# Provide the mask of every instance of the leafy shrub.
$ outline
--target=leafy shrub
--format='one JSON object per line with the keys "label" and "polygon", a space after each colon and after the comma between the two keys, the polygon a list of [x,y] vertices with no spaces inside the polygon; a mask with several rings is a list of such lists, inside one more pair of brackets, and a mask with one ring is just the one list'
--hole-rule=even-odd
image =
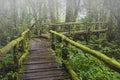
{"label": "leafy shrub", "polygon": [[3,57],[1,57],[0,62],[0,80],[14,80],[16,77],[18,73],[16,71],[16,65],[14,63],[13,58],[13,54],[11,53],[9,54],[7,54]]}
{"label": "leafy shrub", "polygon": [[[70,64],[75,71],[78,75],[80,79],[81,80],[118,80],[120,79],[120,75],[119,73],[112,70],[106,66],[103,62],[96,58],[81,50],[69,44],[68,46],[64,46],[66,45],[63,43],[64,44],[60,43],[61,44],[55,43],[56,44],[56,48],[55,52],[56,52],[58,56],[61,56],[62,51],[60,50],[65,49],[67,50],[69,55],[68,56],[68,60]],[[106,47],[106,50],[109,50],[109,48],[107,49]]]}
{"label": "leafy shrub", "polygon": [[81,50],[78,49],[73,46],[70,45],[68,48],[69,48],[69,61],[74,70],[76,71],[79,76],[81,80],[119,80],[120,78],[120,77],[119,73],[116,72],[107,67],[103,62],[92,56],[86,53]]}

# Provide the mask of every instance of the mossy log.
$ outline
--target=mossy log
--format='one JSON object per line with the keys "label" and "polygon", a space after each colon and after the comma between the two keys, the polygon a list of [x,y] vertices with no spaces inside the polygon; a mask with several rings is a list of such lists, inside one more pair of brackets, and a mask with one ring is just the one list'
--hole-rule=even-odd
{"label": "mossy log", "polygon": [[101,60],[107,64],[108,64],[109,67],[118,72],[120,72],[120,63],[117,61],[113,59],[98,51],[94,50],[91,49],[83,45],[72,40],[68,38],[64,35],[58,33],[54,31],[50,30],[50,33],[52,33],[60,37],[64,40],[71,44],[72,45],[84,51],[85,51],[91,55],[92,55],[96,57]]}

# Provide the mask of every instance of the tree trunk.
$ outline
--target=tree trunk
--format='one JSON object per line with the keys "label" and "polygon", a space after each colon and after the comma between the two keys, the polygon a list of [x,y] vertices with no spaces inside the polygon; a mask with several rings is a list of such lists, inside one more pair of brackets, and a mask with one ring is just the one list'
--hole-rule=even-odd
{"label": "tree trunk", "polygon": [[66,17],[65,22],[72,22],[73,20],[74,13],[73,15],[74,12],[73,9],[73,0],[66,0]]}
{"label": "tree trunk", "polygon": [[55,6],[55,0],[48,0],[48,4],[50,13],[50,18],[52,23],[58,22],[57,21],[57,14]]}

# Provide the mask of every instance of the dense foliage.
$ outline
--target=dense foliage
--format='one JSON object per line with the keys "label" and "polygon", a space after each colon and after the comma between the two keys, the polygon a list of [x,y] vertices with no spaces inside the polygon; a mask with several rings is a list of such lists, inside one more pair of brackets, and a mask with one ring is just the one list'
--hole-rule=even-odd
{"label": "dense foliage", "polygon": [[87,44],[86,43],[85,41],[78,41],[78,43],[81,43],[91,48],[92,49],[94,49],[106,54],[107,55],[112,58],[120,59],[119,54],[120,56],[120,47],[118,41],[116,40],[109,42],[106,40],[106,34],[100,34],[99,39],[97,36],[93,35],[91,37]]}
{"label": "dense foliage", "polygon": [[76,47],[70,46],[69,47],[69,61],[74,70],[76,71],[79,76],[81,80],[119,80],[120,76],[119,73],[116,72],[107,67],[105,64],[96,58],[80,50],[75,48]]}
{"label": "dense foliage", "polygon": [[[62,57],[62,51],[63,49],[66,50],[66,54],[68,54],[67,59],[68,62],[69,60],[69,63],[78,75],[80,80],[119,80],[120,78],[120,76],[118,72],[114,71],[111,69],[104,63],[98,59],[83,51],[69,44],[66,47],[65,43],[59,43],[59,41],[56,42],[58,43],[54,43],[58,46],[56,46],[56,50],[55,50],[57,55],[60,57]],[[82,41],[83,42],[79,41],[76,42],[81,43],[93,49],[99,50],[100,51],[113,58],[118,59],[116,60],[120,61],[118,57],[114,56],[112,55],[116,55],[118,56],[119,54],[119,50],[120,50],[117,45],[117,44],[110,43],[105,40],[105,36],[101,35],[100,38],[101,36],[104,38],[100,39],[95,39],[98,37],[94,36],[91,36],[91,40],[90,38],[89,43],[86,44],[86,42]],[[110,46],[113,45],[112,47]],[[103,44],[105,45],[102,45]]]}
{"label": "dense foliage", "polygon": [[[7,54],[5,55],[0,58],[0,80],[18,80],[20,68],[20,66],[17,66],[19,65],[15,63],[18,61],[14,60],[15,58],[14,54],[15,56],[15,54],[13,50],[12,50]],[[19,50],[16,56],[16,57],[18,60],[21,56],[23,52],[22,50]]]}
{"label": "dense foliage", "polygon": [[16,79],[17,75],[18,75],[17,71],[16,66],[14,63],[13,57],[12,53],[10,54],[8,54],[0,59],[0,64],[1,62],[0,67],[0,80],[9,80],[12,79],[10,80]]}

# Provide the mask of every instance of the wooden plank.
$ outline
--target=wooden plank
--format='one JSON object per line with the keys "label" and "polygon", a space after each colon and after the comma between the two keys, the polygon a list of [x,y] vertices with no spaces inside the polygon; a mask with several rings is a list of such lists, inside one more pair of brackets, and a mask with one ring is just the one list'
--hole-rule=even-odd
{"label": "wooden plank", "polygon": [[60,67],[62,68],[50,68],[42,69],[38,69],[28,70],[24,71],[25,74],[30,73],[40,72],[51,71],[60,70],[64,70],[64,68]]}
{"label": "wooden plank", "polygon": [[55,68],[56,66],[56,68],[60,66],[56,63],[53,63],[49,62],[51,63],[38,64],[25,65],[25,69],[29,70],[34,69],[38,69],[51,68]]}
{"label": "wooden plank", "polygon": [[24,72],[21,77],[21,80],[71,80],[68,74],[62,66],[58,63],[57,62],[55,56],[50,49],[50,44],[47,40],[43,39],[35,39],[29,42],[31,43],[30,46],[30,53],[26,61],[23,65],[24,65]]}
{"label": "wooden plank", "polygon": [[[70,79],[69,78],[67,75],[56,73],[58,74],[52,74],[48,75],[44,74],[43,76],[39,76],[39,72],[37,76],[35,75],[36,76],[32,76],[26,77],[26,76],[21,79],[22,80],[72,80]],[[46,76],[45,77],[45,75],[46,75]]]}

